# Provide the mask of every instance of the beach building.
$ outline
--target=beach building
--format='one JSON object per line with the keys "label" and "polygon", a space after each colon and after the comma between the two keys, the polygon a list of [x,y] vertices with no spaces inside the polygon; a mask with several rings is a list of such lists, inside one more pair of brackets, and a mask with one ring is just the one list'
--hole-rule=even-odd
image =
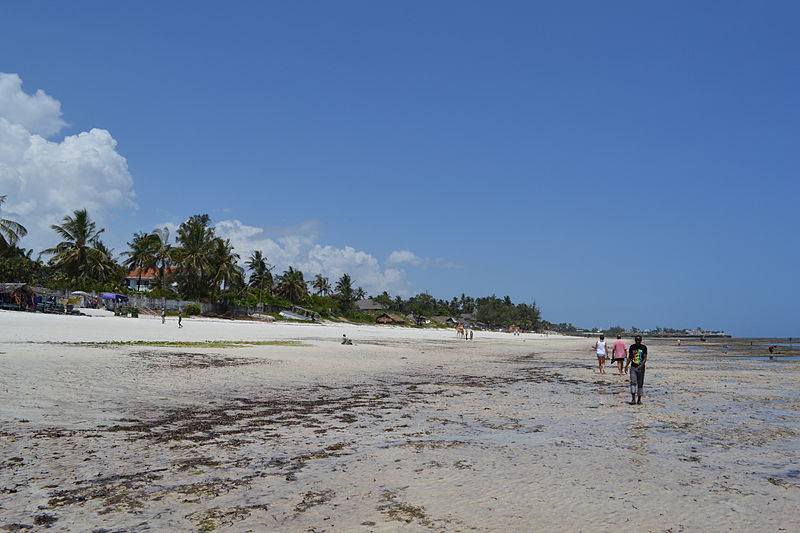
{"label": "beach building", "polygon": [[[125,279],[125,283],[128,288],[133,290],[149,292],[158,286],[158,270],[154,269],[141,269],[137,268],[129,272]],[[167,268],[165,271],[165,276],[174,273],[175,269],[171,268]]]}
{"label": "beach building", "polygon": [[155,286],[156,282],[157,271],[154,269],[142,269],[138,268],[129,272],[125,279],[126,286],[130,289],[144,291],[150,291]]}
{"label": "beach building", "polygon": [[406,319],[400,315],[388,313],[383,313],[376,318],[376,323],[383,324],[406,324]]}
{"label": "beach building", "polygon": [[354,303],[355,309],[361,312],[370,311],[382,311],[386,309],[385,306],[376,301],[372,299],[362,299],[364,300],[359,300]]}
{"label": "beach building", "polygon": [[72,309],[72,304],[68,305],[67,300],[63,298],[64,292],[22,283],[0,283],[0,308],[11,310],[33,310],[43,312],[64,312]]}
{"label": "beach building", "polygon": [[0,309],[15,310],[23,310],[35,305],[35,295],[30,286],[24,283],[0,283]]}

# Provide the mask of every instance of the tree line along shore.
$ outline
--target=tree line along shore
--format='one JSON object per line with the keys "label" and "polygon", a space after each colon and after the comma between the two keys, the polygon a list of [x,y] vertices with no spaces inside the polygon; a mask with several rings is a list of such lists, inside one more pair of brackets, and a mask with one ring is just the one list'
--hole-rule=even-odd
{"label": "tree line along shore", "polygon": [[[87,291],[97,293],[139,294],[154,299],[215,303],[221,306],[276,310],[300,306],[323,318],[338,317],[357,322],[374,323],[384,312],[396,317],[406,317],[408,323],[413,325],[467,323],[475,327],[555,332],[580,335],[601,330],[583,330],[568,323],[552,323],[544,319],[536,302],[515,304],[508,295],[502,298],[495,296],[473,297],[465,294],[449,299],[440,299],[423,292],[407,298],[385,292],[371,296],[346,272],[334,281],[318,272],[307,280],[307,274],[291,265],[279,275],[262,251],[255,249],[243,263],[229,240],[218,236],[207,214],[192,215],[178,227],[174,239],[167,228],[134,233],[125,250],[118,255],[101,240],[105,229],[97,226],[85,208],[63,217],[62,223],[51,226],[58,241],[53,247],[42,250],[34,258],[34,250],[19,246],[27,233],[24,226],[12,220],[0,218],[0,283],[23,283],[65,291]],[[667,336],[680,336],[684,331],[658,327],[658,333]],[[616,326],[604,331],[613,335],[624,329]],[[200,313],[200,305],[187,308],[188,313]],[[0,208],[7,197],[0,195]]]}
{"label": "tree line along shore", "polygon": [[[273,309],[301,306],[324,318],[340,317],[351,321],[373,323],[378,316],[377,309],[412,318],[409,322],[416,325],[434,317],[451,317],[460,323],[465,321],[493,328],[517,328],[530,331],[552,329],[551,324],[543,319],[536,303],[514,303],[508,296],[501,298],[494,295],[477,298],[463,294],[450,300],[438,299],[424,292],[405,299],[385,292],[370,297],[347,272],[334,281],[318,273],[308,280],[305,273],[291,265],[278,275],[262,251],[254,250],[241,266],[241,258],[229,240],[217,235],[208,214],[192,215],[179,226],[173,239],[167,228],[135,233],[127,244],[127,249],[117,256],[102,240],[104,229],[97,226],[86,209],[79,209],[51,227],[59,242],[34,256],[34,250],[19,246],[28,232],[20,223],[0,218],[0,283],[22,283],[66,291],[80,291],[98,293],[139,294],[154,299],[192,301]],[[368,299],[373,303],[372,310],[358,303]],[[141,286],[146,277],[147,291]],[[1,206],[6,196],[0,196]]]}

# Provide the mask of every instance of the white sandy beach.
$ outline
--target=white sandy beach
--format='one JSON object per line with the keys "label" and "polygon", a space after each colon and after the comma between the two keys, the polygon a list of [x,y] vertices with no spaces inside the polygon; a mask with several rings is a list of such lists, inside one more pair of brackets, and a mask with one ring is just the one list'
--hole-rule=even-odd
{"label": "white sandy beach", "polygon": [[[173,318],[163,326],[158,318],[72,317],[0,311],[0,531],[105,531],[322,531],[759,532],[800,532],[800,363],[701,356],[668,342],[651,342],[643,406],[630,406],[626,377],[598,374],[590,339],[477,332],[473,342],[458,340],[452,330],[343,325],[280,324],[188,318],[180,330]],[[268,345],[217,347],[87,344],[114,341],[302,341],[302,346]],[[339,344],[343,332],[356,341],[352,347]]]}

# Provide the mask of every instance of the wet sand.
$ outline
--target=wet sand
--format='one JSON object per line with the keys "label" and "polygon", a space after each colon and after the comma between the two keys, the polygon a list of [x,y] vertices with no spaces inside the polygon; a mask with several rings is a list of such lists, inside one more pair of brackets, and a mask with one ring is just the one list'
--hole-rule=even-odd
{"label": "wet sand", "polygon": [[[677,347],[674,341],[651,341],[643,406],[630,406],[626,377],[598,374],[590,339],[477,332],[473,342],[458,340],[452,330],[334,325],[267,324],[187,318],[183,330],[154,318],[68,317],[0,311],[0,530],[103,531],[532,531],[553,532],[658,531],[800,531],[800,362],[722,356],[718,345]],[[102,343],[110,341],[302,341],[300,346],[262,344],[233,347]],[[354,347],[338,344],[343,332],[356,341]]]}

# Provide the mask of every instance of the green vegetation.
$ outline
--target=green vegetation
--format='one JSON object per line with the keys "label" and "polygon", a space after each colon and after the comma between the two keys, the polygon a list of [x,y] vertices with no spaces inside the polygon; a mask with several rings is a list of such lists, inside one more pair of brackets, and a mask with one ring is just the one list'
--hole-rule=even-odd
{"label": "green vegetation", "polygon": [[[170,243],[170,233],[166,228],[134,233],[118,260],[100,239],[105,229],[98,227],[84,208],[63,218],[62,224],[51,226],[61,240],[57,245],[42,252],[50,260],[32,259],[32,252],[16,246],[27,230],[16,222],[0,218],[0,282],[26,282],[47,287],[75,290],[132,293],[124,279],[133,271],[138,289],[142,288],[142,278],[147,275],[151,291],[141,293],[153,298],[179,299],[258,307],[280,320],[276,308],[289,308],[296,305],[312,310],[325,318],[343,318],[353,322],[374,323],[380,312],[360,312],[355,303],[367,297],[366,292],[345,272],[335,282],[318,273],[308,282],[304,273],[290,265],[283,273],[272,276],[272,267],[261,250],[253,251],[244,263],[249,273],[248,278],[230,241],[217,236],[208,214],[193,215],[178,227],[174,245]],[[404,299],[384,292],[372,298],[388,312],[410,317],[409,325],[424,323],[423,317],[447,316],[488,327],[502,328],[515,327],[531,330],[551,325],[542,321],[536,302],[514,304],[509,297],[499,298],[493,295],[477,299],[463,294],[450,300],[437,299],[426,292]],[[184,307],[183,312],[188,315],[200,314],[200,307],[193,304]],[[0,207],[6,197],[0,196]]]}
{"label": "green vegetation", "polygon": [[0,282],[17,282],[41,285],[47,283],[49,279],[48,273],[46,267],[40,262],[30,259],[30,250],[27,255],[19,255],[7,257],[0,257]]}
{"label": "green vegetation", "polygon": [[323,276],[322,274],[317,274],[313,282],[312,281],[312,286],[316,292],[315,294],[324,296],[329,295],[331,291],[331,287],[328,278]]}
{"label": "green vegetation", "polygon": [[250,346],[295,346],[302,347],[311,345],[299,341],[287,340],[263,341],[233,341],[218,340],[214,341],[114,341],[90,343],[83,343],[81,344],[101,345],[138,346],[161,347],[224,348],[232,348]]}
{"label": "green vegetation", "polygon": [[[5,254],[6,251],[15,246],[18,241],[27,234],[27,229],[17,222],[8,219],[0,218],[0,254]],[[6,195],[0,195],[0,208],[6,199]]]}
{"label": "green vegetation", "polygon": [[127,316],[129,315],[134,318],[138,318],[139,313],[139,309],[135,306],[118,306],[114,312],[115,316]]}
{"label": "green vegetation", "polygon": [[276,289],[276,295],[290,302],[303,302],[308,295],[308,288],[302,272],[290,266],[278,279],[278,283]]}
{"label": "green vegetation", "polygon": [[248,286],[254,289],[258,289],[260,293],[271,292],[273,288],[273,278],[271,270],[261,250],[256,250],[251,255],[246,264],[251,271]]}
{"label": "green vegetation", "polygon": [[200,314],[201,310],[199,306],[195,304],[189,304],[191,305],[186,305],[183,309],[183,311],[186,315],[191,316],[195,316]]}
{"label": "green vegetation", "polygon": [[42,252],[52,256],[49,263],[59,284],[65,286],[85,287],[97,283],[119,283],[123,276],[122,267],[112,259],[111,252],[99,238],[105,229],[98,229],[86,210],[82,209],[64,217],[62,224],[51,227],[63,239],[55,246]]}
{"label": "green vegetation", "polygon": [[347,274],[343,274],[336,284],[336,298],[339,303],[340,309],[345,312],[350,311],[356,298],[355,297],[351,277]]}

